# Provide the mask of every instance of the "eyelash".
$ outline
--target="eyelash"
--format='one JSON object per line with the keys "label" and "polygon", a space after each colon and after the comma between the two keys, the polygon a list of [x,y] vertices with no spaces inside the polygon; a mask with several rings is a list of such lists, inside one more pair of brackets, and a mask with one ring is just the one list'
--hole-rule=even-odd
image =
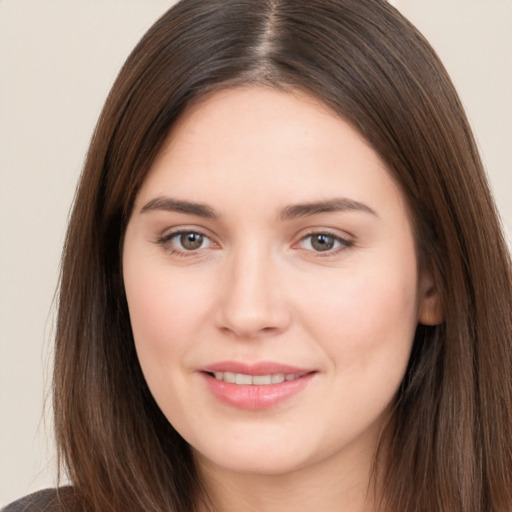
{"label": "eyelash", "polygon": [[308,239],[310,239],[310,245],[312,242],[312,238],[316,236],[317,237],[323,236],[332,239],[335,243],[339,244],[337,248],[333,249],[329,249],[325,251],[316,251],[312,249],[304,249],[314,253],[316,257],[327,257],[336,255],[341,252],[353,246],[354,242],[351,240],[344,238],[333,232],[327,229],[323,229],[321,230],[316,230],[312,231],[301,237],[301,239],[294,245],[296,246],[302,243]]}
{"label": "eyelash", "polygon": [[[353,246],[354,242],[338,235],[328,230],[320,230],[312,231],[301,237],[299,241],[292,246],[295,248],[309,239],[311,246],[313,237],[326,237],[333,240],[333,243],[339,245],[334,249],[329,249],[325,251],[316,251],[313,249],[303,249],[313,253],[318,257],[327,257],[335,255]],[[198,230],[188,229],[182,229],[167,234],[158,239],[156,243],[161,246],[171,254],[180,257],[188,257],[195,256],[202,247],[193,250],[179,249],[169,243],[174,239],[186,235],[197,235],[210,242],[210,244],[215,244],[209,236]]]}
{"label": "eyelash", "polygon": [[204,239],[210,241],[210,243],[214,243],[209,236],[205,234],[198,230],[188,229],[182,229],[167,234],[158,239],[156,243],[160,245],[172,255],[175,255],[179,257],[188,257],[197,255],[197,251],[201,249],[201,247],[194,250],[178,249],[174,246],[169,243],[176,238],[185,235],[198,235]]}

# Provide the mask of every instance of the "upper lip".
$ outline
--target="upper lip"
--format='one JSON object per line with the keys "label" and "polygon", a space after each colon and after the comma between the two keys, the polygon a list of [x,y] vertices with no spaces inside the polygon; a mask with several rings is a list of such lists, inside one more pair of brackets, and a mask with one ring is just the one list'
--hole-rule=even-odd
{"label": "upper lip", "polygon": [[229,372],[255,376],[261,375],[282,374],[293,374],[297,375],[311,373],[313,370],[276,362],[266,361],[254,363],[248,363],[233,361],[223,361],[208,365],[200,369],[200,371],[209,373],[222,372]]}

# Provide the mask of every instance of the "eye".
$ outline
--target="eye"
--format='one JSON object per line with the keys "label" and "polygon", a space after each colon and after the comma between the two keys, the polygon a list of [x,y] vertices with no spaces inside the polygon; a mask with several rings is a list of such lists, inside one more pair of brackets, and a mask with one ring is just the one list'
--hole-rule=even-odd
{"label": "eye", "polygon": [[207,236],[200,232],[189,230],[181,230],[183,231],[174,232],[166,235],[157,241],[158,243],[166,248],[172,253],[183,254],[190,253],[213,246],[215,244]]}
{"label": "eye", "polygon": [[200,249],[204,242],[205,238],[203,234],[192,232],[188,232],[175,235],[171,240],[177,239],[174,242],[179,244],[182,248],[189,251]]}
{"label": "eye", "polygon": [[311,233],[301,239],[298,246],[303,249],[320,253],[336,253],[344,248],[349,247],[354,243],[328,232],[318,232],[316,233]]}

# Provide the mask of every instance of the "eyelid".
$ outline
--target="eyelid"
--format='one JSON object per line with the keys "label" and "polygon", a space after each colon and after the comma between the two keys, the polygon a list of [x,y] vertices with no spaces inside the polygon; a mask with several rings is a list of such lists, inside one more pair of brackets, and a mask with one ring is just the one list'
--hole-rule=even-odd
{"label": "eyelid", "polygon": [[[201,252],[207,249],[216,248],[220,248],[220,244],[216,240],[214,236],[206,228],[190,225],[192,226],[181,226],[165,230],[154,242],[159,245],[172,254],[185,257],[196,256]],[[326,257],[333,256],[353,246],[355,241],[353,236],[335,229],[322,227],[315,227],[303,231],[295,237],[297,241],[292,244],[292,248],[299,249],[312,254],[316,257]],[[177,236],[189,233],[195,233],[202,236],[210,242],[209,246],[190,250],[181,249],[175,246],[170,246],[170,241]],[[324,251],[316,251],[313,249],[309,249],[299,246],[308,238],[317,235],[324,235],[333,239],[340,245],[332,249],[328,249]]]}
{"label": "eyelid", "polygon": [[[355,243],[354,237],[347,234],[342,235],[339,231],[328,228],[322,228],[311,228],[302,233],[298,237],[298,241],[293,244],[293,246],[313,254],[317,257],[327,257],[336,255],[341,252],[352,247]],[[316,251],[312,249],[305,249],[298,246],[309,237],[315,236],[316,235],[324,235],[332,238],[341,244],[340,246],[334,249],[323,251]]]}
{"label": "eyelid", "polygon": [[[180,226],[165,231],[156,238],[155,243],[159,245],[172,254],[184,257],[195,256],[200,252],[206,249],[215,248],[219,247],[219,244],[215,240],[213,236],[209,234],[208,230],[194,226]],[[199,235],[210,241],[210,246],[193,250],[183,250],[177,247],[170,247],[170,241],[179,235],[193,233],[194,233]]]}

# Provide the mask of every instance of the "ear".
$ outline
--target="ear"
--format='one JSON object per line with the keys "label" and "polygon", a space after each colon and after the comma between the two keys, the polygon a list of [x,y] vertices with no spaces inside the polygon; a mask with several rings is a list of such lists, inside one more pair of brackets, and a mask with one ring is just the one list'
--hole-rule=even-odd
{"label": "ear", "polygon": [[435,281],[430,273],[424,269],[420,272],[419,287],[418,314],[418,321],[420,324],[432,326],[442,323],[444,315],[440,293],[436,285]]}

